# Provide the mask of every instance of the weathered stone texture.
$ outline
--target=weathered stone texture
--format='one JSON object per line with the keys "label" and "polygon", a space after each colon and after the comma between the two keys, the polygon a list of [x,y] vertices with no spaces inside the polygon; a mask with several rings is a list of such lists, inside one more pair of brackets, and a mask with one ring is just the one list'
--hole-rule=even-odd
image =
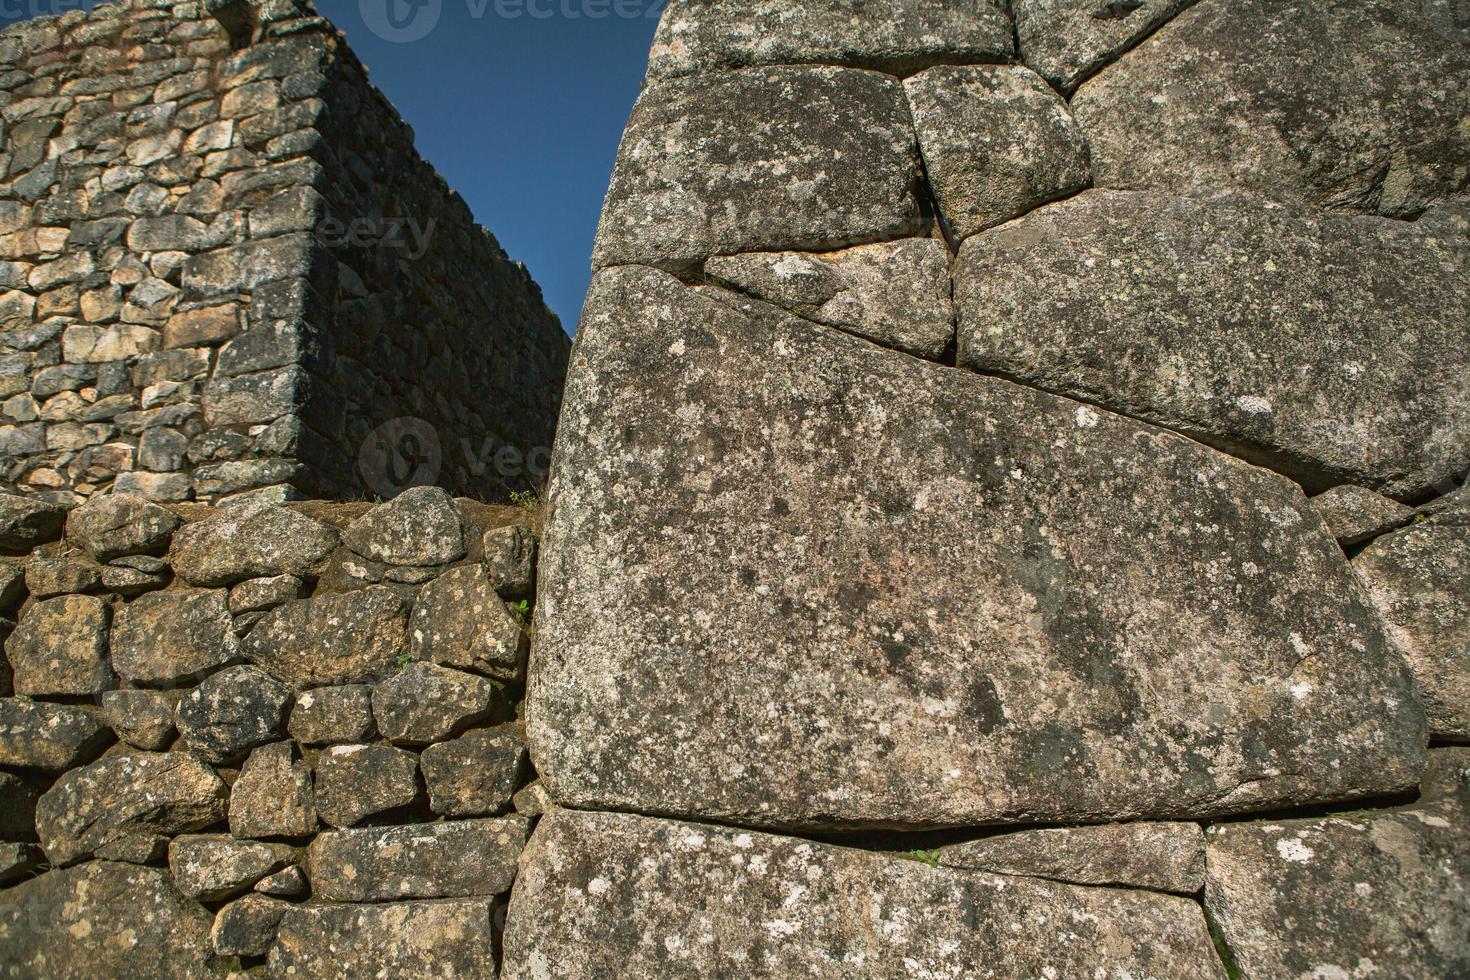
{"label": "weathered stone texture", "polygon": [[387,587],[375,586],[361,591],[326,595],[288,603],[267,614],[250,633],[241,647],[242,656],[298,689],[358,682],[387,676],[395,669],[398,655],[407,650],[407,607],[398,595]]}
{"label": "weathered stone texture", "polygon": [[523,677],[527,644],[525,632],[493,588],[491,577],[481,565],[475,564],[452,569],[422,587],[416,600],[408,626],[410,650],[415,659],[486,674],[508,680],[517,680]]}
{"label": "weathered stone texture", "polygon": [[430,976],[443,980],[475,980],[496,975],[492,931],[496,900],[480,898],[430,902],[409,902],[360,906],[346,905],[291,908],[283,916],[268,963],[270,977],[332,977],[341,980],[377,980],[385,976]]}
{"label": "weathered stone texture", "polygon": [[1186,899],[1133,890],[1100,889],[930,867],[897,858],[757,833],[629,815],[559,811],[544,816],[526,852],[507,921],[503,980],[529,980],[552,975],[568,980],[609,976],[815,978],[1092,976],[1223,978],[1200,908]]}
{"label": "weathered stone texture", "polygon": [[114,621],[111,636],[112,663],[121,677],[136,685],[171,686],[230,663],[238,657],[238,646],[232,627],[225,590],[177,589],[144,595],[121,607]]}
{"label": "weathered stone texture", "polygon": [[1077,92],[1071,106],[1091,142],[1098,187],[1210,194],[1232,186],[1277,199],[1351,211],[1413,217],[1435,201],[1463,192],[1470,177],[1470,139],[1462,123],[1470,107],[1470,47],[1431,13],[1432,4],[1369,0],[1323,3],[1312,0],[1206,0],[1193,5]]}
{"label": "weathered stone texture", "polygon": [[14,631],[5,642],[5,652],[14,671],[14,687],[17,694],[41,696],[97,695],[112,686],[114,679],[108,656],[108,632],[111,614],[109,606],[97,596],[67,595],[34,603],[26,609]]}
{"label": "weathered stone texture", "polygon": [[1332,539],[1291,483],[1164,431],[1008,383],[931,366],[796,320],[750,319],[650,269],[617,269],[597,275],[584,317],[551,488],[527,718],[536,768],[558,801],[572,806],[637,809],[772,826],[924,826],[1211,815],[1395,791],[1417,782],[1426,730],[1408,675]]}
{"label": "weathered stone texture", "polygon": [[450,821],[421,825],[321,832],[314,840],[308,854],[309,874],[315,896],[331,901],[363,902],[495,895],[509,890],[515,876],[516,863],[529,834],[529,822],[519,815],[497,819]]}
{"label": "weathered stone texture", "polygon": [[75,706],[38,702],[20,698],[0,697],[0,765],[54,771],[62,771],[88,762],[103,750],[110,740],[105,724],[91,711]]}
{"label": "weathered stone texture", "polygon": [[290,742],[277,742],[253,749],[231,788],[229,815],[230,832],[237,837],[304,837],[317,831],[317,815],[314,801],[312,770]]}
{"label": "weathered stone texture", "polygon": [[1205,864],[1204,835],[1197,823],[1137,823],[1033,830],[995,836],[941,849],[936,859],[946,867],[1039,877],[1086,885],[1119,885],[1192,895],[1203,887]]}
{"label": "weathered stone texture", "polygon": [[831,67],[771,67],[657,82],[640,97],[625,131],[598,231],[593,259],[595,267],[637,263],[677,270],[692,267],[708,256],[756,251],[826,249],[912,235],[921,230],[920,209],[911,192],[917,174],[914,136],[901,86],[895,79],[878,73]]}
{"label": "weathered stone texture", "polygon": [[1411,497],[1470,468],[1470,351],[1463,326],[1470,312],[1470,240],[1457,244],[1419,233],[1412,224],[1236,200],[1211,202],[1157,195],[1093,191],[965,241],[956,266],[959,363],[1164,425],[1286,473],[1313,491],[1351,482],[1397,497]]}
{"label": "weathered stone texture", "polygon": [[1121,55],[1195,0],[1107,0],[1085,3],[1074,0],[1012,0],[1020,60],[1064,93],[1069,94],[1081,83]]}
{"label": "weathered stone texture", "polygon": [[1415,516],[1414,509],[1366,488],[1342,484],[1312,498],[1312,504],[1340,544],[1347,548],[1362,544],[1409,523]]}

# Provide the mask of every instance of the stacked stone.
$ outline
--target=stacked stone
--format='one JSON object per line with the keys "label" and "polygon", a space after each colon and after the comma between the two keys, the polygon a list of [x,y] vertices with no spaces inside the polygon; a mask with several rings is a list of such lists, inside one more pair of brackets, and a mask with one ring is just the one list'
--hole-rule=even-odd
{"label": "stacked stone", "polygon": [[123,0],[96,9],[17,24],[0,35],[0,486],[74,499],[112,488],[166,502],[264,492],[276,500],[389,492],[362,482],[354,454],[376,427],[405,416],[436,440],[442,457],[429,479],[482,498],[520,483],[527,471],[499,472],[492,463],[506,446],[523,458],[551,442],[568,342],[535,286],[413,149],[411,132],[371,84],[338,33],[303,1],[181,3]]}
{"label": "stacked stone", "polygon": [[[1470,466],[1470,54],[1454,4],[1289,0],[994,3],[674,0],[663,18],[606,198],[553,467],[527,710],[531,755],[559,810],[541,821],[525,853],[506,924],[504,977],[1448,976],[1470,973],[1470,817],[1465,748],[1470,694],[1470,545],[1460,484]],[[856,849],[809,840],[837,832]]]}
{"label": "stacked stone", "polygon": [[0,496],[0,607],[6,639],[0,701],[0,959],[9,971],[33,976],[205,976],[265,965],[274,976],[493,975],[497,918],[534,820],[548,803],[528,764],[520,711],[536,557],[535,515],[526,509],[454,500],[439,488],[418,488],[382,505],[252,502],[229,508],[157,504],[132,494],[98,496],[69,512],[31,497]]}

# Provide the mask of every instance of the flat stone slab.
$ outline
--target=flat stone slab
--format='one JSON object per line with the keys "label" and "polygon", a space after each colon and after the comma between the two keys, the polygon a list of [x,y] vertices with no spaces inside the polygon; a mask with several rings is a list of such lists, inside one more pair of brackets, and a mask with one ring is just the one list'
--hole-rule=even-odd
{"label": "flat stone slab", "polygon": [[1412,218],[1434,202],[1458,194],[1470,173],[1464,119],[1470,112],[1470,48],[1431,4],[1370,0],[1324,3],[1307,0],[1233,0],[1196,3],[1078,90],[1071,106],[1091,141],[1098,187],[1165,190],[1206,196],[1234,186],[1276,199],[1352,211]]}
{"label": "flat stone slab", "polygon": [[1012,0],[1020,60],[1064,93],[1070,93],[1081,83],[1124,53],[1194,0],[1096,0],[1088,4],[1073,0]]}
{"label": "flat stone slab", "polygon": [[1433,735],[1441,738],[1470,739],[1470,521],[1446,516],[1432,518],[1376,540],[1355,559],[1352,565],[1365,581],[1369,594],[1384,616],[1389,632],[1412,669]]}
{"label": "flat stone slab", "polygon": [[827,64],[874,69],[901,76],[936,64],[961,64],[1009,61],[1015,52],[1010,21],[999,4],[986,0],[958,5],[947,0],[870,0],[861,4],[832,0],[676,0],[667,7],[654,38],[647,71],[650,78],[735,69],[755,65]]}
{"label": "flat stone slab", "polygon": [[1347,548],[1362,544],[1411,522],[1415,516],[1414,509],[1366,488],[1350,485],[1340,485],[1312,498],[1312,503],[1340,544]]}
{"label": "flat stone slab", "polygon": [[365,902],[419,898],[467,897],[508,892],[516,874],[516,864],[529,834],[529,822],[520,815],[488,820],[469,820],[321,832],[309,848],[310,878],[315,896],[332,901]]}
{"label": "flat stone slab", "polygon": [[1186,899],[1135,890],[1094,889],[1023,878],[953,871],[887,855],[732,829],[631,815],[558,811],[544,815],[526,851],[507,920],[502,980],[578,979],[616,976],[675,978],[851,978],[1079,976],[1225,977],[1198,906]]}
{"label": "flat stone slab", "polygon": [[940,849],[936,858],[942,866],[1045,878],[1086,885],[1119,885],[1192,895],[1203,887],[1205,862],[1204,833],[1198,824],[1177,822],[1141,822],[1137,823],[1032,830],[990,837]]}
{"label": "flat stone slab", "polygon": [[1207,201],[1142,194],[1091,191],[964,242],[956,265],[959,364],[1015,379],[1172,428],[1287,474],[1313,491],[1351,482],[1397,497],[1413,496],[1470,468],[1470,352],[1465,325],[1470,316],[1470,240],[1455,243],[1419,232],[1409,223],[1262,204],[1247,199]]}
{"label": "flat stone slab", "polygon": [[1446,801],[1411,808],[1320,819],[1220,825],[1209,829],[1205,905],[1246,977],[1396,977],[1432,979],[1470,975],[1470,827],[1464,802]]}
{"label": "flat stone slab", "polygon": [[1416,784],[1426,731],[1408,674],[1327,529],[1292,483],[1176,435],[1030,389],[913,359],[796,319],[750,318],[651,269],[623,268],[596,275],[584,314],[554,465],[526,713],[532,759],[555,799],[568,807],[638,810],[773,827],[912,827],[1204,816],[1390,792]]}
{"label": "flat stone slab", "polygon": [[657,82],[640,96],[623,136],[597,235],[593,267],[636,263],[674,270],[694,269],[706,256],[756,251],[828,249],[916,235],[923,225],[912,189],[917,179],[917,156],[909,114],[898,79],[874,72],[828,67],[771,67]]}
{"label": "flat stone slab", "polygon": [[492,928],[497,903],[492,899],[460,899],[451,901],[390,903],[380,905],[294,906],[285,912],[269,955],[268,972],[272,978],[331,977],[340,980],[378,980],[385,977],[432,977],[438,980],[474,980],[496,976]]}

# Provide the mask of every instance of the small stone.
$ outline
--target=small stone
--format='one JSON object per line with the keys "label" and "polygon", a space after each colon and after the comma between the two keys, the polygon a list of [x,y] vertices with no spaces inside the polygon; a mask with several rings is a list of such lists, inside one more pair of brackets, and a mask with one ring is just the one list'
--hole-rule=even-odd
{"label": "small stone", "polygon": [[1019,216],[1047,202],[1072,194],[1091,184],[1091,166],[1086,142],[1062,98],[1036,74],[1020,64],[991,66],[934,68],[906,80],[904,86],[913,110],[920,148],[944,220],[956,241]]}
{"label": "small stone", "polygon": [[495,895],[509,890],[516,873],[516,863],[529,835],[529,820],[518,815],[499,819],[451,821],[428,824],[322,832],[313,840],[308,853],[309,875],[315,896],[330,901],[367,902],[419,898],[439,898]]}
{"label": "small stone", "polygon": [[88,710],[74,706],[31,701],[26,698],[0,698],[0,765],[55,771],[71,769],[96,757],[112,741],[107,727]]}
{"label": "small stone", "polygon": [[1120,2],[1088,5],[1070,0],[1015,0],[1012,4],[1021,61],[1039,73],[1065,94],[1069,94],[1082,82],[1147,36],[1189,4],[1190,0],[1124,0]]}
{"label": "small stone", "polygon": [[175,571],[192,585],[227,586],[247,579],[286,574],[307,578],[339,545],[339,535],[331,527],[282,507],[266,504],[248,504],[218,511],[210,517],[184,526],[175,533],[170,559]]}
{"label": "small stone", "polygon": [[37,806],[37,831],[51,863],[64,866],[89,855],[102,846],[130,837],[159,835],[172,836],[201,829],[226,818],[227,787],[210,767],[186,752],[119,754],[66,773],[40,799]]}
{"label": "small stone", "polygon": [[1004,834],[944,848],[937,853],[940,866],[1046,878],[1083,885],[1117,885],[1193,895],[1204,886],[1205,838],[1199,825],[1191,823],[1136,823],[1047,829]]}
{"label": "small stone", "polygon": [[496,593],[484,566],[477,563],[456,568],[441,575],[420,590],[409,624],[410,651],[415,659],[483,673],[509,680],[518,680],[524,673],[527,642],[525,631]]}
{"label": "small stone", "polygon": [[316,688],[302,692],[297,696],[287,727],[292,738],[306,745],[320,745],[362,743],[377,734],[372,708],[372,688],[366,685],[344,685]]}
{"label": "small stone", "polygon": [[248,890],[262,878],[294,863],[296,859],[295,849],[286,845],[237,840],[225,835],[185,835],[172,840],[168,852],[169,866],[177,888],[185,895],[200,901],[218,901]]}
{"label": "small stone", "polygon": [[175,722],[181,736],[191,749],[208,761],[219,763],[239,758],[252,748],[284,736],[287,711],[291,698],[289,691],[264,672],[252,666],[236,666],[212,675],[181,699],[176,709]]}
{"label": "small stone", "polygon": [[1322,517],[1333,535],[1345,549],[1364,543],[1409,523],[1414,518],[1414,509],[1364,487],[1352,485],[1340,485],[1312,498],[1311,503]]}
{"label": "small stone", "polygon": [[299,577],[292,575],[278,575],[247,580],[234,586],[229,592],[229,611],[236,615],[248,612],[267,611],[302,596],[304,584]]}
{"label": "small stone", "polygon": [[505,725],[494,729],[472,731],[458,738],[428,746],[421,754],[420,764],[430,796],[430,806],[434,813],[448,817],[491,816],[507,810],[527,768],[527,753],[522,733],[517,725]]}
{"label": "small stone", "polygon": [[101,579],[102,585],[106,590],[127,598],[131,598],[167,587],[173,577],[165,565],[164,570],[155,572],[144,571],[131,566],[112,564],[102,568]]}
{"label": "small stone", "polygon": [[0,841],[12,841],[29,840],[35,838],[35,805],[40,794],[35,786],[15,773],[0,770]]}
{"label": "small stone", "polygon": [[0,843],[0,885],[5,885],[22,878],[44,860],[44,853],[38,845],[30,843]]}
{"label": "small stone", "polygon": [[164,328],[164,347],[169,348],[191,348],[215,345],[229,339],[240,331],[239,310],[233,303],[177,312],[173,313]]}
{"label": "small stone", "polygon": [[369,681],[389,675],[396,667],[399,656],[408,649],[406,626],[408,608],[401,597],[386,587],[376,586],[344,594],[326,594],[285,604],[267,613],[241,644],[243,656],[300,690],[308,687]]}
{"label": "small stone", "polygon": [[[347,980],[369,980],[376,977],[495,977],[494,926],[497,904],[493,899],[476,898],[443,901],[392,903],[377,905],[293,906],[282,918],[267,964],[272,977],[343,977]],[[344,964],[351,964],[351,971],[344,973]]]}
{"label": "small stone", "polygon": [[120,608],[112,629],[112,661],[120,675],[136,685],[169,686],[183,683],[237,660],[238,649],[226,603],[228,594],[222,589],[173,589],[141,596]]}
{"label": "small stone", "polygon": [[161,751],[171,743],[176,733],[174,718],[177,696],[163,691],[137,690],[116,690],[103,693],[101,697],[102,710],[109,724],[120,739],[137,748],[146,751]]}
{"label": "small stone", "polygon": [[484,564],[492,587],[499,595],[508,598],[518,598],[528,596],[534,591],[537,539],[531,528],[519,523],[487,530],[482,536]]}
{"label": "small stone", "polygon": [[420,746],[447,739],[473,725],[489,720],[506,720],[514,716],[513,706],[501,688],[478,676],[420,661],[412,664],[394,676],[378,684],[372,696],[374,719],[383,736],[398,745]]}
{"label": "small stone", "polygon": [[89,592],[98,588],[102,581],[102,569],[95,564],[71,558],[54,559],[36,556],[27,564],[25,574],[25,585],[32,598],[39,600],[65,595]]}
{"label": "small stone", "polygon": [[26,584],[25,579],[26,565],[19,560],[0,560],[0,614],[10,615],[14,614],[26,596]]}
{"label": "small stone", "polygon": [[85,695],[98,694],[113,686],[114,678],[107,656],[110,608],[102,599],[93,596],[69,595],[33,603],[25,609],[14,632],[5,643],[5,650],[14,672],[14,690],[19,694],[42,696]]}
{"label": "small stone", "polygon": [[316,803],[321,819],[335,828],[354,826],[369,818],[413,803],[419,796],[416,754],[389,745],[346,745],[330,747],[321,753],[316,767]]}
{"label": "small stone", "polygon": [[68,510],[59,504],[11,494],[0,494],[0,550],[8,554],[26,554],[39,545],[60,538]]}
{"label": "small stone", "polygon": [[282,917],[292,907],[290,903],[261,894],[249,894],[227,905],[217,913],[210,934],[210,941],[216,955],[257,957],[267,955],[275,940],[276,932]]}
{"label": "small stone", "polygon": [[251,838],[307,836],[317,830],[317,822],[311,769],[292,743],[282,741],[255,748],[246,761],[231,790],[229,820],[231,833],[236,837]]}
{"label": "small stone", "polygon": [[536,780],[516,792],[512,800],[515,811],[525,816],[532,818],[540,816],[551,811],[556,805],[549,792],[540,780]]}
{"label": "small stone", "polygon": [[254,890],[262,894],[291,898],[304,896],[308,889],[308,882],[305,874],[299,866],[294,865],[263,879],[255,885]]}
{"label": "small stone", "polygon": [[440,487],[425,486],[409,488],[389,502],[378,505],[348,526],[342,537],[343,544],[359,555],[394,566],[429,566],[449,564],[464,557],[466,550],[464,531],[465,518],[448,493]]}

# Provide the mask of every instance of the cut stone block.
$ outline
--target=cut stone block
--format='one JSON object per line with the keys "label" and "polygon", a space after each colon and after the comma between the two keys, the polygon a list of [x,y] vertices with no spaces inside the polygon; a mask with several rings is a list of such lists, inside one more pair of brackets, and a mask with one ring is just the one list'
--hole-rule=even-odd
{"label": "cut stone block", "polygon": [[654,270],[627,268],[597,274],[586,307],[553,470],[526,716],[533,760],[556,801],[567,806],[660,812],[776,827],[913,827],[1205,816],[1395,792],[1417,784],[1426,733],[1409,674],[1334,541],[1293,484],[1174,434],[999,380],[942,368],[797,320],[752,320]]}

